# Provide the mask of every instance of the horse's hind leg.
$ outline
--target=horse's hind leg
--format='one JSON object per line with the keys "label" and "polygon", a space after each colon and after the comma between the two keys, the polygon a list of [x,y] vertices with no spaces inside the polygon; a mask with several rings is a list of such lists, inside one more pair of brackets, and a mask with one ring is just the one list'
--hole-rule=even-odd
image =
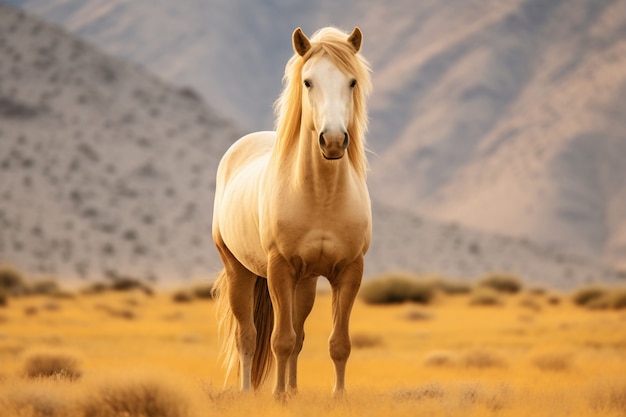
{"label": "horse's hind leg", "polygon": [[335,369],[335,384],[333,392],[335,396],[341,396],[345,389],[345,374],[346,364],[351,351],[351,344],[349,334],[349,321],[352,308],[355,299],[362,279],[363,269],[363,258],[361,257],[347,266],[340,274],[331,281],[332,293],[332,311],[333,327],[329,341],[330,355],[334,363]]}
{"label": "horse's hind leg", "polygon": [[297,365],[298,357],[303,345],[304,337],[304,324],[313,306],[315,298],[316,292],[317,277],[313,278],[301,278],[296,286],[295,301],[293,307],[293,324],[296,335],[296,341],[294,349],[289,359],[288,372],[288,387],[293,392],[297,391]]}
{"label": "horse's hind leg", "polygon": [[227,297],[233,314],[237,323],[235,338],[240,364],[240,387],[242,391],[249,391],[251,387],[251,376],[253,360],[256,347],[256,329],[254,325],[254,289],[257,276],[245,268],[234,256],[224,244],[217,246],[226,271],[228,282],[228,292]]}

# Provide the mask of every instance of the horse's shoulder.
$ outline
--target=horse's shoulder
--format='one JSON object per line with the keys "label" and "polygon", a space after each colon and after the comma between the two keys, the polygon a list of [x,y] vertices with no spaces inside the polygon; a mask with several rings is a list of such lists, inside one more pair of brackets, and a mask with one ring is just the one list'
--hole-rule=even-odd
{"label": "horse's shoulder", "polygon": [[275,139],[275,132],[267,131],[251,133],[242,137],[232,144],[223,157],[220,166],[221,170],[228,171],[233,168],[239,168],[243,167],[255,159],[269,154],[272,150]]}

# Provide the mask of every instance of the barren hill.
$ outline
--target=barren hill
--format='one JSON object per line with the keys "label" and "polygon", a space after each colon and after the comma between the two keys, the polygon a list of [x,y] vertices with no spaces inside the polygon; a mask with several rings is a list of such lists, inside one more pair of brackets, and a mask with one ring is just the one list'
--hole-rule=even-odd
{"label": "barren hill", "polygon": [[[111,57],[62,30],[0,4],[0,262],[9,262],[31,274],[73,278],[96,278],[128,275],[164,281],[207,277],[221,267],[209,236],[216,164],[228,145],[242,133],[240,129],[216,114],[190,89],[173,87],[140,68]],[[496,269],[518,273],[530,281],[566,289],[584,282],[621,280],[625,277],[590,259],[563,255],[533,242],[470,230],[460,225],[443,224],[374,202],[374,239],[366,263],[366,276],[395,269],[441,274],[468,279]]]}

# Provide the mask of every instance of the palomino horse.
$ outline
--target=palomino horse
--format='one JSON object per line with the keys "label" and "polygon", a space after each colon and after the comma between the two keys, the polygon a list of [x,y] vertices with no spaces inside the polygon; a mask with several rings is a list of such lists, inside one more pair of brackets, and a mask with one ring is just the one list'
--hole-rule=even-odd
{"label": "palomino horse", "polygon": [[304,323],[312,308],[315,299],[317,278],[322,275],[329,280],[332,290],[332,330],[329,341],[330,353],[335,369],[334,394],[344,392],[345,369],[351,346],[349,335],[349,317],[363,275],[363,260],[371,239],[371,207],[365,179],[367,166],[363,139],[367,123],[365,99],[371,88],[368,65],[359,53],[363,36],[357,27],[348,35],[334,28],[322,28],[309,40],[298,27],[293,34],[293,47],[296,53],[288,62],[285,71],[285,88],[276,103],[277,132],[253,132],[234,143],[221,160],[218,170],[213,222],[213,238],[225,267],[213,285],[227,377],[238,364],[241,390],[258,389],[269,372],[273,355],[277,368],[274,395],[297,390],[297,362],[304,338]]}

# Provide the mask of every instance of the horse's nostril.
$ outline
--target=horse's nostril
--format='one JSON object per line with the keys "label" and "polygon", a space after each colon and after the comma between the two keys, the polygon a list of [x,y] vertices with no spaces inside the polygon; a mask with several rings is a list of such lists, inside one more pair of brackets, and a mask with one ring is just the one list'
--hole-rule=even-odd
{"label": "horse's nostril", "polygon": [[324,137],[323,138],[324,132],[321,132],[319,136],[319,144],[323,149],[326,145],[326,143]]}
{"label": "horse's nostril", "polygon": [[344,140],[342,144],[342,147],[344,150],[347,149],[347,148],[349,144],[349,136],[347,132],[345,133],[344,134]]}

